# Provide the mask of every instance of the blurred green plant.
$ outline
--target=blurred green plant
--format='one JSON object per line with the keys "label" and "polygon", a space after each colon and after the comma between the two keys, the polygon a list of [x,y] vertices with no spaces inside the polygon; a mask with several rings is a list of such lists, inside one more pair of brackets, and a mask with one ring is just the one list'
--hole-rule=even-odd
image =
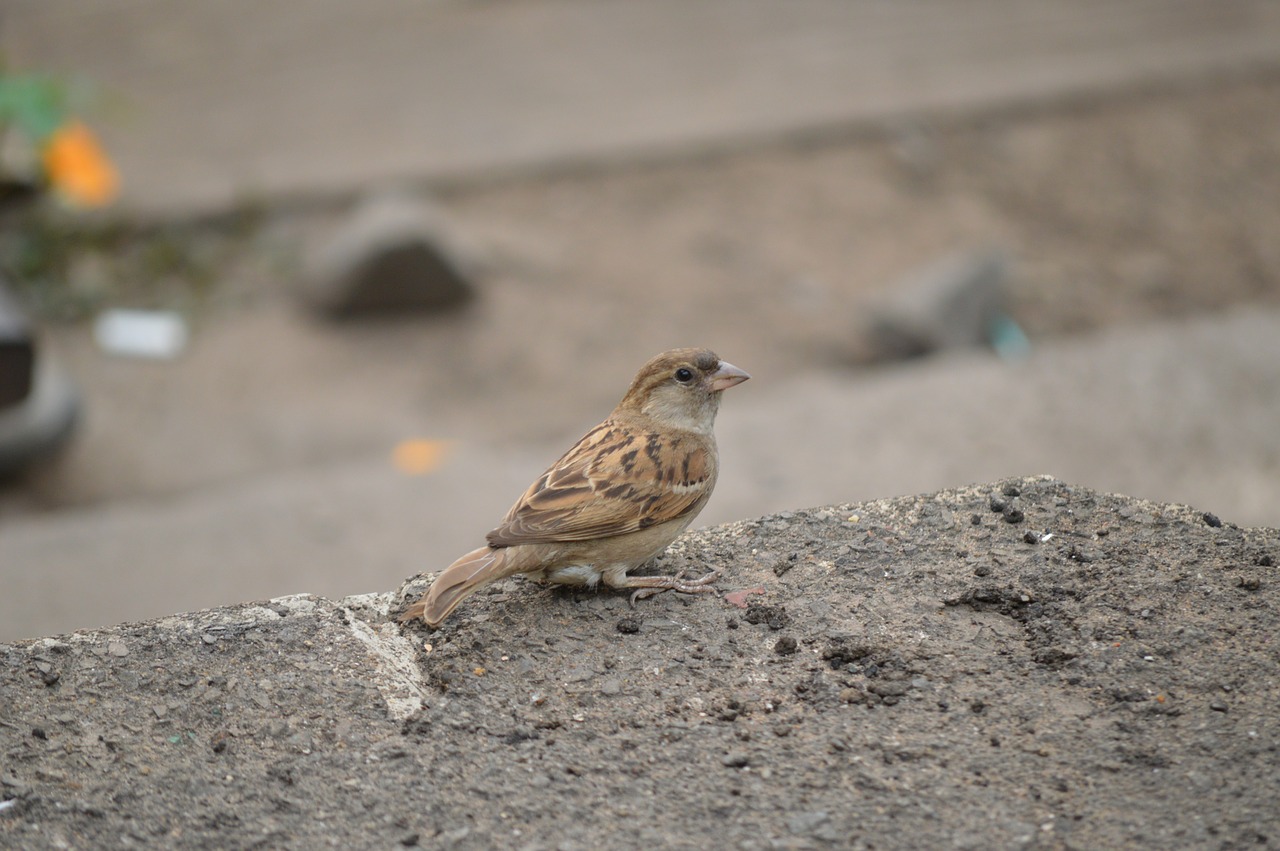
{"label": "blurred green plant", "polygon": [[[291,273],[296,262],[290,245],[264,234],[267,210],[252,199],[247,199],[220,216],[202,219],[138,221],[118,215],[71,216],[56,206],[37,204],[19,213],[9,225],[0,226],[0,271],[33,314],[51,320],[78,321],[107,308],[121,306],[194,312],[207,307],[214,296],[242,297],[248,281],[274,280]],[[240,290],[218,286],[229,278],[240,282]]]}
{"label": "blurred green plant", "polygon": [[215,281],[247,246],[261,219],[259,208],[247,203],[216,223],[134,222],[116,214],[83,215],[89,209],[107,206],[119,195],[119,175],[88,126],[74,116],[88,106],[87,90],[48,74],[8,72],[0,57],[0,272],[35,315],[50,319],[79,320],[110,306],[125,304],[136,307],[188,309],[205,300]]}

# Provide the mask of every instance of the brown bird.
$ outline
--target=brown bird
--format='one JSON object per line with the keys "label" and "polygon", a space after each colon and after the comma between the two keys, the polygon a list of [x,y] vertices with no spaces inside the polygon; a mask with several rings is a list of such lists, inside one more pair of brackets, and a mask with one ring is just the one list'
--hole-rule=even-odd
{"label": "brown bird", "polygon": [[689,526],[711,496],[717,477],[718,459],[713,427],[723,391],[748,379],[749,375],[708,350],[688,348],[664,352],[645,364],[614,411],[581,439],[533,483],[487,538],[488,544],[461,557],[439,575],[424,595],[400,617],[401,623],[420,617],[434,629],[469,595],[489,583],[521,572],[546,583],[593,587],[602,581],[611,588],[670,590],[693,593],[713,591],[718,570],[693,581],[671,576],[628,577],[628,572],[655,557]]}

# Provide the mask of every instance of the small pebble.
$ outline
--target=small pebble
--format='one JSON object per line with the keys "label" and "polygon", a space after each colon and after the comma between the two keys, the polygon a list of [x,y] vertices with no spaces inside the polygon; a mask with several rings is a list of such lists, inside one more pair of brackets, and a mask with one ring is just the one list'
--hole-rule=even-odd
{"label": "small pebble", "polygon": [[639,633],[642,620],[638,615],[628,615],[621,618],[616,624],[616,628],[619,633],[626,634],[634,634]]}
{"label": "small pebble", "polygon": [[774,647],[774,652],[779,655],[794,655],[798,650],[798,645],[796,639],[791,636],[783,636],[779,638]]}
{"label": "small pebble", "polygon": [[787,823],[788,829],[791,833],[799,835],[808,834],[829,823],[830,818],[827,812],[822,811],[800,813],[790,818]]}
{"label": "small pebble", "polygon": [[782,606],[750,605],[743,619],[748,623],[753,624],[766,623],[772,630],[779,630],[790,624],[791,619]]}
{"label": "small pebble", "polygon": [[746,753],[740,752],[730,752],[721,759],[722,763],[725,767],[738,768],[747,767],[750,763],[750,758]]}
{"label": "small pebble", "polygon": [[1080,548],[1073,545],[1070,550],[1067,557],[1072,560],[1082,563],[1091,563],[1096,560],[1093,551],[1086,548]]}
{"label": "small pebble", "polygon": [[1210,512],[1204,512],[1202,516],[1203,522],[1207,525],[1213,528],[1220,528],[1222,525],[1222,521],[1214,514]]}
{"label": "small pebble", "polygon": [[882,696],[890,695],[895,696],[902,696],[908,693],[913,686],[911,680],[898,678],[902,676],[891,672],[883,678],[869,684],[868,690],[873,693]]}

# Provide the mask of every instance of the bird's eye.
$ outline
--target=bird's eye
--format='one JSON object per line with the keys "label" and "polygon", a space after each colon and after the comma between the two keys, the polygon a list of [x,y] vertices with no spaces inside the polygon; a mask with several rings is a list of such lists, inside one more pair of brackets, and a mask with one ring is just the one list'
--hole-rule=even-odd
{"label": "bird's eye", "polygon": [[693,373],[690,369],[682,367],[676,370],[674,376],[679,383],[686,384],[690,382],[693,378]]}

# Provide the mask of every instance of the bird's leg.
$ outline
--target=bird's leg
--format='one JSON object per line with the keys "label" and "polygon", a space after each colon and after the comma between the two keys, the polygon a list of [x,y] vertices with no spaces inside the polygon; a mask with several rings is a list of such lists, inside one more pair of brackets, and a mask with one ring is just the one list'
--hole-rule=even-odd
{"label": "bird's leg", "polygon": [[606,583],[615,588],[638,588],[631,596],[629,604],[633,606],[638,599],[645,599],[668,590],[672,590],[683,593],[719,593],[712,583],[720,576],[721,571],[713,570],[698,579],[686,579],[683,575],[671,576],[634,576],[606,577]]}

